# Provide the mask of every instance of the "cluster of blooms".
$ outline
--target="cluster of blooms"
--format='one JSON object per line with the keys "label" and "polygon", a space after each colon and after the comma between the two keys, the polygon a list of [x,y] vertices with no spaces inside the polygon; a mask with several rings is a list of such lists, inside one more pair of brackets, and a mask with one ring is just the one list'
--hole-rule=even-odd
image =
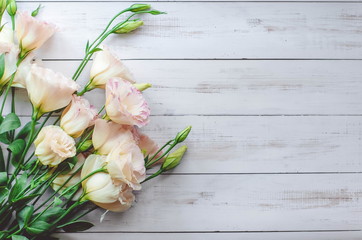
{"label": "cluster of blooms", "polygon": [[[36,19],[39,8],[31,14],[24,12],[18,12],[15,1],[0,1],[2,15],[6,9],[13,21],[13,29],[3,25],[0,34],[0,84],[5,100],[11,88],[25,88],[33,108],[32,118],[16,136],[15,131],[19,126],[14,103],[12,101],[12,112],[1,118],[0,133],[6,133],[6,138],[0,141],[8,145],[10,162],[14,165],[15,169],[11,177],[7,177],[10,172],[9,161],[1,170],[1,190],[5,195],[0,198],[1,208],[7,210],[0,210],[1,225],[0,239],[7,239],[18,235],[33,236],[47,235],[60,228],[66,230],[77,223],[77,218],[69,219],[69,215],[74,215],[84,203],[90,201],[102,208],[116,212],[121,212],[129,209],[135,199],[133,191],[141,189],[141,183],[177,166],[186,150],[186,145],[171,153],[172,148],[185,140],[191,128],[189,127],[179,133],[161,148],[152,140],[138,130],[149,122],[150,109],[142,93],[151,84],[136,84],[130,72],[120,60],[101,42],[110,34],[129,33],[143,24],[140,20],[127,19],[101,34],[103,40],[86,45],[86,55],[72,79],[43,66],[37,61],[33,61],[33,51],[42,46],[58,29],[53,25]],[[96,88],[105,89],[105,105],[98,112],[83,95]],[[93,53],[94,57],[89,79],[82,91],[76,81]],[[156,10],[151,10],[149,5],[135,4],[116,15],[130,12],[134,15],[139,13],[162,14]],[[52,187],[55,192],[45,201],[35,208],[35,204],[48,187]],[[146,178],[146,170],[161,162],[160,170]],[[47,122],[55,111],[62,112],[54,124],[45,126]],[[11,210],[19,213],[26,212],[26,217],[21,214],[9,225],[7,220],[12,218]],[[52,213],[56,213],[54,223],[50,224],[45,221]],[[27,154],[33,144],[35,149],[33,154]],[[21,191],[15,190],[19,184],[23,184]],[[40,127],[36,127],[40,119],[44,119]],[[22,205],[14,204],[22,198]],[[4,101],[0,113],[4,110]]]}

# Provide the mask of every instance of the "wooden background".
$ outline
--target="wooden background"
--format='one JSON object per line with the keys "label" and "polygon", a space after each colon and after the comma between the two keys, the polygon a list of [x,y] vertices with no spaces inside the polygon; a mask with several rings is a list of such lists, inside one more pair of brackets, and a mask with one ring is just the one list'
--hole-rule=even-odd
{"label": "wooden background", "polygon": [[[150,2],[155,8],[169,13],[162,16],[144,16],[145,26],[134,34],[112,37],[107,41],[133,72],[138,82],[151,82],[155,86],[145,93],[152,108],[152,121],[144,130],[161,144],[187,125],[193,125],[193,130],[187,142],[189,149],[184,161],[174,172],[147,183],[137,197],[136,205],[124,214],[107,214],[102,224],[98,222],[103,211],[96,211],[89,218],[97,225],[86,233],[58,234],[61,239],[131,239],[181,239],[245,239],[258,240],[271,239],[280,240],[301,239],[336,240],[362,239],[362,1],[321,0],[317,1],[289,0],[184,1],[161,0]],[[114,14],[133,3],[126,1],[45,1],[40,17],[56,23],[61,30],[38,54],[47,66],[71,76],[83,55],[86,41],[95,37]],[[20,91],[18,98],[23,118],[29,116],[25,93]],[[19,9],[34,10],[40,1],[19,2]],[[91,100],[100,106],[104,96],[100,90],[92,94]],[[83,82],[88,78],[84,73]]]}

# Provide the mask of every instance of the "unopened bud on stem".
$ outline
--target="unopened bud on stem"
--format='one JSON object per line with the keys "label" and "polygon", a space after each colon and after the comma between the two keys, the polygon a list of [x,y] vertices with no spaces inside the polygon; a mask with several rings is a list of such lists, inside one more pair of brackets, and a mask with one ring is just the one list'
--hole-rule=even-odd
{"label": "unopened bud on stem", "polygon": [[175,140],[176,143],[180,143],[184,141],[186,139],[190,132],[192,128],[192,126],[188,126],[188,127],[184,129],[184,130],[180,132],[176,135]]}
{"label": "unopened bud on stem", "polygon": [[7,7],[7,11],[10,16],[14,17],[17,11],[17,7],[16,2],[15,0],[9,0],[8,3]]}
{"label": "unopened bud on stem", "polygon": [[143,25],[145,23],[141,20],[134,20],[132,21],[128,21],[125,23],[116,28],[113,32],[113,33],[120,34],[128,33],[135,30],[139,27]]}
{"label": "unopened bud on stem", "polygon": [[129,11],[136,12],[143,11],[147,10],[151,8],[151,5],[147,4],[133,4],[129,9]]}
{"label": "unopened bud on stem", "polygon": [[136,83],[132,85],[137,88],[139,91],[143,91],[153,86],[151,85],[153,84],[147,83]]}
{"label": "unopened bud on stem", "polygon": [[2,16],[7,7],[7,0],[0,0],[0,16]]}
{"label": "unopened bud on stem", "polygon": [[168,171],[174,168],[180,164],[181,160],[187,149],[187,146],[183,146],[181,147],[172,153],[167,156],[161,167],[162,171]]}

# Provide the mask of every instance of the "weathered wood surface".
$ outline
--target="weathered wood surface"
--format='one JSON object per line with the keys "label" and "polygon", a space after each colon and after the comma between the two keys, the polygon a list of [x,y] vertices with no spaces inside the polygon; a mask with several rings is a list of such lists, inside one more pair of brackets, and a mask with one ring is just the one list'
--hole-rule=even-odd
{"label": "weathered wood surface", "polygon": [[[149,125],[140,130],[156,140],[161,146],[174,136],[180,130],[191,124],[193,128],[191,136],[187,141],[189,148],[183,163],[172,172],[179,174],[215,174],[220,173],[224,174],[253,173],[313,173],[323,172],[335,173],[362,172],[361,158],[362,154],[362,129],[362,118],[353,116],[310,116],[306,117],[292,116],[275,116],[271,117],[259,116],[153,116]],[[29,118],[23,117],[24,122]]]}
{"label": "weathered wood surface", "polygon": [[[144,231],[149,232],[172,231],[292,231],[319,230],[359,230],[362,223],[361,214],[362,195],[361,174],[248,174],[246,175],[192,175],[164,176],[152,182],[145,184],[141,193],[137,195],[137,202],[133,208],[121,215],[110,213],[105,218],[103,223],[96,226],[92,231]],[[97,220],[103,211],[96,211],[88,217]]]}
{"label": "weathered wood surface", "polygon": [[[121,239],[134,240],[152,240],[156,239],[161,240],[171,240],[169,239],[178,240],[190,239],[201,240],[221,240],[219,239],[236,240],[244,239],[251,240],[264,240],[268,239],[287,240],[304,240],[308,239],[329,240],[341,240],[339,239],[357,240],[361,240],[361,233],[357,232],[271,232],[273,233],[267,232],[256,233],[252,232],[242,233],[219,233],[215,232],[215,233],[144,233],[108,233],[105,237],[109,240],[117,240]],[[58,234],[57,236],[64,240],[82,240],[97,239],[96,234],[94,233],[76,233],[72,234]]]}
{"label": "weathered wood surface", "polygon": [[[137,82],[151,82],[155,86],[145,93],[151,105],[153,117],[144,131],[161,143],[189,124],[193,124],[193,131],[187,142],[189,149],[184,162],[174,172],[147,183],[137,197],[137,202],[131,210],[123,214],[108,214],[104,221],[86,233],[69,234],[61,233],[57,236],[64,240],[83,239],[199,239],[302,240],[306,239],[331,240],[362,239],[362,183],[362,15],[361,1],[234,1],[175,1],[152,2],[153,7],[169,12],[163,16],[144,16],[147,24],[137,33],[122,37],[114,36],[108,42],[134,73]],[[19,3],[19,9],[33,10],[40,2],[45,6],[40,16],[58,24],[61,30],[38,54],[47,66],[71,76],[83,53],[86,40],[91,39],[100,31],[112,14],[132,4],[126,1],[36,1],[30,0]],[[21,102],[17,107],[25,121],[29,115],[25,91],[18,91],[17,99]],[[103,98],[102,90],[92,94],[92,101],[99,107]],[[103,212],[97,210],[89,218],[96,223]],[[84,74],[80,83],[84,83],[88,76]]]}
{"label": "weathered wood surface", "polygon": [[[153,115],[343,115],[350,114],[359,116],[362,112],[362,83],[361,78],[362,72],[361,61],[354,60],[350,61],[333,60],[329,61],[304,60],[290,61],[285,60],[279,61],[264,60],[260,61],[236,60],[194,60],[190,61],[184,60],[130,60],[124,62],[134,74],[135,79],[139,82],[148,82],[153,84],[153,88],[147,90],[145,94],[150,104]],[[80,61],[44,61],[43,65],[61,72],[70,78],[78,65]],[[31,112],[30,107],[24,108],[27,101],[27,96],[23,90],[17,99],[20,103],[19,114],[27,115]],[[100,108],[104,102],[104,90],[98,90],[91,93],[91,101]],[[82,86],[88,79],[88,67],[79,82]]]}
{"label": "weathered wood surface", "polygon": [[[154,16],[144,16],[145,26],[138,33],[121,37],[115,36],[108,42],[120,53],[121,58],[134,59],[161,59],[167,58],[176,59],[206,59],[276,58],[361,59],[362,51],[362,44],[360,40],[362,25],[362,3],[305,3],[291,2],[285,3],[273,2],[158,2],[152,5],[159,10],[167,11],[168,15]],[[86,41],[95,37],[104,27],[112,15],[130,5],[130,2],[66,2],[47,2],[46,7],[42,12],[41,17],[51,20],[59,25],[61,31],[41,50],[44,58],[57,59],[77,59],[82,58]],[[37,7],[37,3],[24,2],[20,5],[22,9],[33,9]]]}

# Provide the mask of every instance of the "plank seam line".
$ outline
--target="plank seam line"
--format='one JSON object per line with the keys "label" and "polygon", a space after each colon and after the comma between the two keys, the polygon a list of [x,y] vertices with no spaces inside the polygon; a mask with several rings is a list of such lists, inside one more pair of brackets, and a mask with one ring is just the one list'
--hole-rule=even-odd
{"label": "plank seam line", "polygon": [[[151,115],[151,117],[361,117],[362,115],[362,114],[175,114],[171,115],[165,114],[154,114],[156,115]],[[31,117],[30,115],[26,114],[18,114],[19,117]],[[54,115],[54,117],[61,116],[59,115]]]}
{"label": "plank seam line", "polygon": [[[345,230],[341,229],[343,230],[284,230],[280,230],[260,231],[94,231],[78,232],[79,234],[96,233],[152,233],[160,234],[175,233],[191,233],[189,234],[196,233],[212,233],[216,234],[221,233],[246,233],[244,234],[253,233],[293,233],[314,232],[329,232],[327,233],[334,232],[358,232],[362,231],[361,229],[357,229]],[[60,232],[57,234],[68,234],[70,233]]]}
{"label": "plank seam line", "polygon": [[[324,175],[349,174],[362,174],[362,172],[360,171],[349,171],[351,172],[345,171],[347,172],[238,172],[240,173],[234,172],[222,172],[196,173],[179,172],[177,173],[164,173],[161,175],[168,176],[178,176],[178,175],[182,176],[186,176],[191,175],[191,176],[216,175]],[[147,175],[152,175],[152,173],[148,173]]]}
{"label": "plank seam line", "polygon": [[[154,3],[165,2],[178,3],[176,2],[189,3],[191,2],[196,3],[245,3],[296,3],[361,3],[361,1],[309,1],[311,0],[303,1],[256,1],[249,1],[251,0],[243,1],[221,1],[223,2],[217,1],[191,1],[193,0],[187,1],[173,1],[162,0],[158,1],[146,1],[149,2]],[[32,3],[36,2],[53,3],[73,2],[76,3],[114,3],[112,2],[121,3],[122,3],[145,2],[140,0],[130,1],[79,1],[75,1],[67,0],[65,1],[19,1],[17,2]]]}
{"label": "plank seam line", "polygon": [[[235,173],[184,173],[180,172],[182,173],[164,173],[160,175],[163,176],[212,176],[217,176],[222,175],[226,176],[239,175],[336,175],[343,174],[347,175],[362,174],[362,172],[273,172],[269,173],[263,172],[259,173],[255,172]],[[147,175],[152,175],[152,171],[151,173],[147,173]],[[10,173],[9,176],[11,175]]]}
{"label": "plank seam line", "polygon": [[[362,59],[337,58],[336,59],[326,58],[122,58],[122,61],[361,61]],[[45,58],[41,60],[46,62],[59,61],[82,61],[82,59],[74,58],[66,58],[62,59],[58,58]]]}

